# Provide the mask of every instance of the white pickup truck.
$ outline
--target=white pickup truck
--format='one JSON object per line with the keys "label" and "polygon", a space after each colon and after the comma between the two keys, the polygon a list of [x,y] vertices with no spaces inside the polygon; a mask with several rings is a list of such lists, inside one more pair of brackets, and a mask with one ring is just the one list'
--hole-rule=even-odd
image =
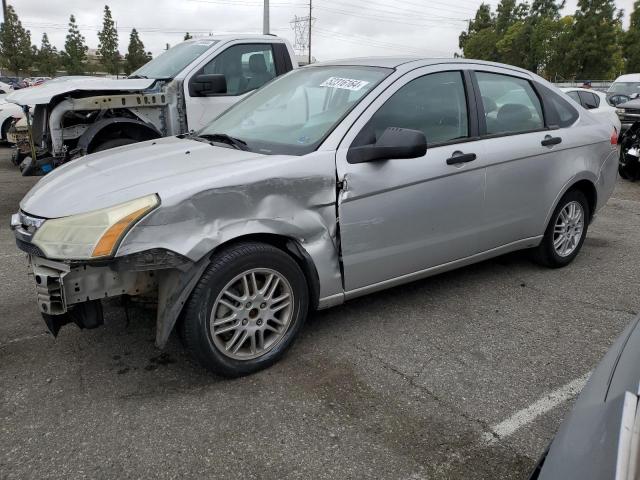
{"label": "white pickup truck", "polygon": [[14,136],[29,140],[21,142],[23,154],[28,155],[20,165],[24,175],[43,174],[69,160],[91,153],[132,143],[199,130],[232,105],[272,79],[297,67],[297,63],[291,45],[284,39],[270,35],[220,35],[186,41],[175,46],[149,62],[125,79],[111,79],[95,77],[63,77],[49,81],[39,86],[16,91],[7,96],[7,101],[29,108],[29,125],[17,126]]}

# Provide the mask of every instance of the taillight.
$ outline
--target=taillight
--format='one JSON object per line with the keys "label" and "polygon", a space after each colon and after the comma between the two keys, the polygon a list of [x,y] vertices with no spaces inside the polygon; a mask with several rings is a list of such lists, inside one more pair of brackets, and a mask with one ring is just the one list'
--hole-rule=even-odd
{"label": "taillight", "polygon": [[611,145],[617,145],[618,141],[618,133],[616,128],[614,127],[613,131],[611,135],[610,140]]}

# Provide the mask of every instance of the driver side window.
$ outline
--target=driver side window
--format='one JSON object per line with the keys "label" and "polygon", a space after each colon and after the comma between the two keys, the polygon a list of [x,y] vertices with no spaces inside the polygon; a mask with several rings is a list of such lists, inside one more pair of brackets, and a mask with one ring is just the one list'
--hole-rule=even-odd
{"label": "driver side window", "polygon": [[423,131],[429,145],[444,143],[456,139],[468,137],[469,133],[466,95],[461,71],[451,71],[430,74],[414,79],[402,87],[389,98],[372,117],[354,140],[353,146],[360,146],[375,143],[387,127],[395,127]]}
{"label": "driver side window", "polygon": [[260,87],[276,76],[276,71],[272,47],[268,44],[246,44],[231,46],[205,65],[200,73],[205,74],[223,74],[226,80],[227,88],[226,95],[240,95]]}

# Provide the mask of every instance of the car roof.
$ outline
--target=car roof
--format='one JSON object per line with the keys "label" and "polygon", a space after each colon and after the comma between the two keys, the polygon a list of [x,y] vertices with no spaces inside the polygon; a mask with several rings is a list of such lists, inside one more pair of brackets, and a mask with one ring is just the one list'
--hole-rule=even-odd
{"label": "car roof", "polygon": [[640,82],[640,73],[631,73],[633,74],[628,74],[622,75],[617,78],[616,79],[614,83],[619,82]]}
{"label": "car roof", "polygon": [[333,65],[342,66],[367,66],[389,68],[396,68],[408,65],[413,68],[441,64],[474,64],[504,68],[531,75],[531,72],[521,68],[510,65],[479,60],[458,58],[429,58],[414,56],[381,56],[379,57],[361,57],[315,63],[310,66],[329,66]]}
{"label": "car roof", "polygon": [[598,90],[579,87],[561,87],[563,88],[559,88],[564,92],[575,91],[582,91],[591,93],[595,94],[599,96],[605,96],[607,95],[603,92]]}
{"label": "car roof", "polygon": [[255,34],[222,34],[218,35],[212,35],[199,37],[195,37],[184,42],[194,42],[211,40],[220,41],[241,40],[245,40],[249,39],[254,40],[266,40],[274,42],[284,42],[284,38],[273,35]]}

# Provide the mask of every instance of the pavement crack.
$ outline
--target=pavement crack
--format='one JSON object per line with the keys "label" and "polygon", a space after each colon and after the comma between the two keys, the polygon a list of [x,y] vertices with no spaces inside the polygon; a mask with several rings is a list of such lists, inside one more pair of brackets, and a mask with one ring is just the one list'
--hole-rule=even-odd
{"label": "pavement crack", "polygon": [[456,413],[469,422],[475,424],[481,428],[483,435],[489,435],[498,436],[491,428],[488,422],[481,419],[475,418],[470,415],[459,407],[445,400],[425,386],[415,381],[426,368],[426,364],[423,364],[420,371],[414,375],[409,375],[388,362],[382,358],[359,346],[351,344],[355,349],[363,353],[372,359],[377,361],[385,369],[399,376],[413,387],[425,393],[431,398],[446,408]]}

